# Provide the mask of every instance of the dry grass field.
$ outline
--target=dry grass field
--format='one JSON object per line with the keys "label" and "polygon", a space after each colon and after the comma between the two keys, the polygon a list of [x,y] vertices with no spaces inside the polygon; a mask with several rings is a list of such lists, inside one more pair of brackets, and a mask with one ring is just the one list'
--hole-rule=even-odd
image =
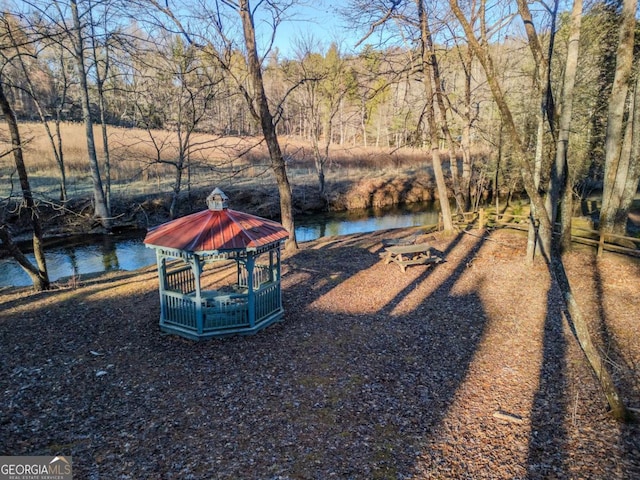
{"label": "dry grass field", "polygon": [[[325,167],[326,197],[320,197],[318,190],[318,180],[311,146],[298,138],[283,137],[279,139],[287,162],[289,178],[293,191],[295,215],[328,210],[338,211],[392,206],[397,204],[433,201],[437,196],[428,152],[418,149],[393,150],[371,147],[333,146]],[[279,218],[280,212],[277,189],[271,170],[266,146],[256,137],[223,137],[202,133],[192,135],[188,167],[183,170],[177,208],[178,217],[201,209],[206,196],[215,187],[220,187],[231,197],[233,207],[269,218]],[[179,140],[176,132],[108,127],[110,157],[111,203],[114,231],[132,228],[143,228],[168,220],[176,173],[175,162],[179,154]],[[25,162],[47,235],[81,234],[93,231],[93,199],[84,125],[64,123],[61,128],[68,202],[60,206],[60,174],[47,133],[41,123],[20,123]],[[0,199],[19,198],[20,187],[12,155],[0,156]],[[17,204],[8,202],[11,218],[7,218],[16,237],[21,238],[28,234],[29,223],[25,215],[17,215]],[[98,125],[93,130],[103,179],[106,173],[101,129]],[[8,152],[10,147],[6,125],[0,125],[0,152]]]}
{"label": "dry grass field", "polygon": [[[113,194],[126,196],[170,193],[175,177],[175,162],[179,154],[179,139],[175,132],[129,128],[109,127],[110,172]],[[273,185],[266,148],[258,137],[224,137],[203,133],[195,133],[191,139],[190,168],[183,173],[183,188],[208,188],[213,185],[227,186],[247,184]],[[369,190],[380,188],[381,179],[400,177],[398,181],[418,175],[424,183],[430,181],[430,163],[428,153],[417,149],[404,149],[392,152],[387,149],[343,146],[335,146],[326,167],[328,184],[340,188],[346,181],[351,183],[374,178],[374,185],[361,187],[358,195],[369,195]],[[21,133],[25,147],[25,159],[33,188],[40,197],[58,199],[60,173],[44,126],[39,123],[20,123]],[[60,126],[69,197],[86,196],[91,190],[84,125],[75,123],[65,123]],[[288,162],[290,178],[294,185],[313,185],[317,182],[311,147],[299,139],[282,137],[281,145]],[[18,184],[12,157],[8,155],[0,158],[0,196],[9,196],[12,183],[14,192]],[[101,127],[95,126],[94,133],[103,176],[105,172]],[[0,151],[6,152],[9,148],[7,128],[0,124]],[[423,196],[414,191],[410,199]]]}

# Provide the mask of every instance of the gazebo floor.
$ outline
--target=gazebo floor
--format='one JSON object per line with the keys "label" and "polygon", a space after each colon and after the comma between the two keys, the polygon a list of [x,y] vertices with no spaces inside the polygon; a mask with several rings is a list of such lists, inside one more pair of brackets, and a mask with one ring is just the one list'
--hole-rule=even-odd
{"label": "gazebo floor", "polygon": [[269,326],[278,321],[282,321],[284,310],[281,309],[262,319],[252,327],[250,325],[242,326],[235,325],[227,328],[220,327],[212,328],[203,328],[202,333],[198,333],[197,329],[189,328],[169,322],[164,322],[160,324],[161,331],[171,334],[176,334],[192,340],[205,340],[213,338],[222,338],[237,335],[252,335]]}

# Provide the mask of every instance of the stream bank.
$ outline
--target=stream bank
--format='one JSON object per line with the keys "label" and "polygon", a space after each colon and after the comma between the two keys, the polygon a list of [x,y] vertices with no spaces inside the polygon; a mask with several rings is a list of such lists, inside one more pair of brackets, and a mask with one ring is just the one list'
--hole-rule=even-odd
{"label": "stream bank", "polygon": [[[347,180],[330,184],[325,197],[321,197],[315,184],[297,184],[292,185],[294,216],[331,212],[389,207],[399,205],[423,203],[437,199],[434,182],[427,174],[402,174],[363,178],[355,182]],[[129,195],[120,193],[112,198],[112,233],[118,235],[139,230],[144,230],[169,220],[169,208],[173,197],[167,192],[154,195]],[[78,235],[104,234],[103,229],[93,217],[93,197],[80,197],[72,199],[63,205],[53,201],[41,200],[38,205],[43,228],[48,239]],[[279,220],[280,208],[277,187],[269,181],[261,182],[256,181],[220,186],[229,198],[230,208],[267,218]],[[30,222],[25,210],[20,208],[18,202],[8,205],[5,222],[10,225],[14,239],[18,242],[30,241],[31,233]],[[181,193],[178,202],[177,217],[205,209],[207,196],[215,186],[205,188],[186,190]]]}

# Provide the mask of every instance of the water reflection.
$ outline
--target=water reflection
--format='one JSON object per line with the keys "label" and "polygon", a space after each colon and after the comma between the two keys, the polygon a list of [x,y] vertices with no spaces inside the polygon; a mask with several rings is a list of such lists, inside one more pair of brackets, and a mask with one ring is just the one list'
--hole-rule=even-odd
{"label": "water reflection", "polygon": [[[144,247],[140,238],[122,240],[115,237],[105,237],[101,239],[100,243],[68,246],[52,248],[46,251],[47,266],[50,279],[54,281],[74,275],[82,275],[91,273],[118,270],[133,270],[156,263],[155,251]],[[18,264],[11,259],[1,259],[0,264],[0,287],[12,285],[17,286],[24,286],[31,285],[29,277]],[[27,254],[28,258],[34,263],[34,254]]]}
{"label": "water reflection", "polygon": [[352,234],[357,233],[364,233],[388,229],[437,224],[438,220],[438,213],[431,204],[422,204],[409,209],[382,209],[342,212],[335,212],[296,218],[296,237],[299,242],[311,241],[321,237]]}
{"label": "water reflection", "polygon": [[[133,270],[154,264],[156,260],[155,251],[144,246],[141,238],[122,238],[111,236],[104,236],[96,243],[73,245],[66,245],[47,249],[46,254],[50,280],[54,281],[74,275],[83,275],[91,273],[116,270]],[[296,236],[299,242],[311,241],[324,236],[331,236],[370,232],[379,230],[436,224],[438,220],[438,213],[431,204],[422,204],[403,209],[399,208],[328,213],[304,216],[296,218]],[[30,279],[20,266],[11,259],[0,259],[0,287],[9,286],[26,286],[31,285]],[[27,254],[28,258],[34,263],[33,254]]]}

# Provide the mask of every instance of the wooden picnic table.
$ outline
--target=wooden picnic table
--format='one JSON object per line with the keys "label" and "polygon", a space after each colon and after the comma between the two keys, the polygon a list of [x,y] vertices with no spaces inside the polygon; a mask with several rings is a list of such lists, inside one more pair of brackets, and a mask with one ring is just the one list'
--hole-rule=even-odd
{"label": "wooden picnic table", "polygon": [[382,247],[397,246],[412,245],[416,243],[417,235],[412,235],[407,237],[401,238],[392,238],[382,239]]}
{"label": "wooden picnic table", "polygon": [[439,263],[442,260],[436,256],[432,256],[431,247],[428,243],[420,243],[409,245],[395,245],[387,246],[381,256],[386,264],[393,262],[397,263],[404,273],[407,266],[412,265]]}

